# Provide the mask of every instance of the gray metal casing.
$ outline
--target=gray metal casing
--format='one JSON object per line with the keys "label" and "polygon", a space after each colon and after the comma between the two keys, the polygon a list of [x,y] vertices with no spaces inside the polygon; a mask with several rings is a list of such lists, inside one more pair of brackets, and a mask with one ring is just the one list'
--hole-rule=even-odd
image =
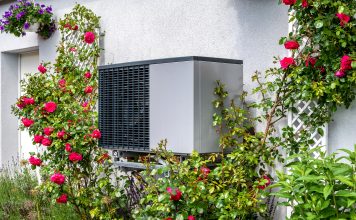
{"label": "gray metal casing", "polygon": [[214,89],[216,86],[216,80],[220,80],[224,84],[226,89],[230,94],[228,99],[233,99],[238,103],[243,90],[243,65],[234,63],[213,62],[197,60],[177,62],[150,64],[150,150],[156,147],[159,141],[166,138],[168,141],[168,149],[176,153],[183,154],[189,154],[194,150],[200,153],[207,153],[219,151],[219,137],[212,125],[213,121],[212,117],[215,110],[211,102],[216,98],[214,95]]}

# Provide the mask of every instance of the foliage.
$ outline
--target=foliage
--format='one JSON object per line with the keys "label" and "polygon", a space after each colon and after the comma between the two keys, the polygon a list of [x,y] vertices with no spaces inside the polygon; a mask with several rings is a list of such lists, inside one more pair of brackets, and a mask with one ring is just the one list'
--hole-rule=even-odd
{"label": "foliage", "polygon": [[[34,144],[40,149],[44,150],[42,154],[33,152],[31,164],[35,167],[40,165],[44,181],[40,189],[47,192],[56,202],[64,203],[68,202],[73,205],[81,219],[117,219],[126,215],[128,207],[124,189],[116,186],[116,181],[112,164],[110,157],[105,150],[97,146],[98,140],[101,136],[100,132],[97,128],[97,114],[96,109],[98,80],[97,63],[100,52],[98,41],[99,18],[91,11],[80,5],[76,5],[72,12],[64,16],[59,28],[62,34],[62,38],[57,50],[58,56],[53,69],[48,62],[39,65],[39,72],[28,76],[26,81],[22,81],[22,89],[24,94],[13,108],[14,114],[21,118],[23,123],[20,129],[27,129],[30,135],[34,137]],[[82,39],[74,45],[66,40],[71,35]],[[125,184],[125,179],[119,180],[121,184]]]}
{"label": "foliage", "polygon": [[[150,158],[146,158],[147,169],[143,175],[146,194],[141,201],[140,206],[134,211],[134,217],[140,219],[150,219],[174,217],[176,219],[185,219],[189,216],[193,216],[197,219],[249,219],[257,217],[256,213],[267,214],[267,207],[264,201],[264,187],[270,183],[270,179],[265,173],[263,160],[267,160],[265,151],[259,151],[256,146],[260,143],[261,134],[250,134],[253,127],[249,122],[246,111],[237,106],[231,101],[230,106],[225,108],[226,99],[228,95],[223,85],[218,82],[215,92],[217,98],[214,102],[214,106],[221,111],[214,115],[214,123],[221,136],[220,141],[221,153],[202,156],[195,152],[188,158],[182,162],[172,153],[165,149],[166,141],[161,142],[154,157],[154,161],[164,161],[164,165],[160,167],[152,167],[152,162]],[[173,200],[167,191],[168,187],[182,191],[182,198],[177,201]],[[256,170],[261,164],[260,175]]]}
{"label": "foliage", "polygon": [[15,164],[10,166],[3,166],[3,170],[0,171],[0,219],[6,220],[9,219],[52,219],[56,220],[77,219],[78,217],[75,213],[71,205],[62,206],[60,205],[51,203],[49,199],[45,195],[35,188],[37,184],[37,181],[34,177],[33,173],[28,169],[26,165],[19,167]]}
{"label": "foliage", "polygon": [[31,25],[38,23],[39,25],[37,32],[39,35],[45,39],[49,38],[56,29],[55,22],[52,18],[53,15],[51,6],[46,6],[42,4],[34,3],[33,1],[23,0],[18,0],[16,4],[12,4],[9,9],[3,16],[3,20],[0,20],[0,31],[13,34],[18,37],[23,36],[27,33],[25,31],[30,28]]}
{"label": "foliage", "polygon": [[[288,158],[287,171],[289,173],[279,172],[278,174],[279,182],[270,187],[280,187],[279,192],[275,193],[278,197],[287,199],[280,204],[293,207],[291,219],[356,219],[356,144],[355,151],[343,150],[347,156],[337,156],[335,153],[328,156],[318,148],[311,150],[305,150],[300,154],[296,154]],[[321,155],[316,158],[315,155]]]}

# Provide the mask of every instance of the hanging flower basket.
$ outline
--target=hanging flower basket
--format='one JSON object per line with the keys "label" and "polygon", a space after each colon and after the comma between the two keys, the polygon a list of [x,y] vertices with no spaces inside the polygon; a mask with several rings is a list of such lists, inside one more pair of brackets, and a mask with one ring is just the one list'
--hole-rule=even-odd
{"label": "hanging flower basket", "polygon": [[26,32],[35,32],[39,34],[42,38],[46,39],[50,37],[56,29],[55,22],[53,18],[52,7],[26,0],[18,0],[16,4],[12,4],[2,17],[4,18],[0,20],[0,31],[13,34],[18,37],[26,35]]}

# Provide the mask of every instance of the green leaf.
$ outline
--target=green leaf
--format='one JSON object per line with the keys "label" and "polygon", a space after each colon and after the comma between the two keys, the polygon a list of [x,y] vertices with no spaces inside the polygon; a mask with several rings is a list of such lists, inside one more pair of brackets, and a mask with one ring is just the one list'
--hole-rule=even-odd
{"label": "green leaf", "polygon": [[319,29],[319,28],[323,27],[323,23],[324,24],[322,20],[319,20],[314,23],[315,27]]}
{"label": "green leaf", "polygon": [[351,187],[354,187],[354,182],[353,184],[352,180],[350,180],[347,178],[343,176],[335,176],[335,180],[336,179],[340,181],[345,184],[346,184]]}
{"label": "green leaf", "polygon": [[331,194],[333,187],[333,185],[326,185],[323,190],[324,199],[326,200],[329,195]]}
{"label": "green leaf", "polygon": [[308,176],[303,176],[298,178],[297,180],[300,180],[309,182],[313,182],[324,179],[326,178],[323,176],[310,175]]}
{"label": "green leaf", "polygon": [[324,136],[324,130],[323,129],[319,127],[317,130],[320,135],[323,136]]}
{"label": "green leaf", "polygon": [[336,195],[336,196],[343,197],[355,197],[356,199],[356,192],[354,192],[350,190],[351,191],[345,190],[341,190],[337,192]]}

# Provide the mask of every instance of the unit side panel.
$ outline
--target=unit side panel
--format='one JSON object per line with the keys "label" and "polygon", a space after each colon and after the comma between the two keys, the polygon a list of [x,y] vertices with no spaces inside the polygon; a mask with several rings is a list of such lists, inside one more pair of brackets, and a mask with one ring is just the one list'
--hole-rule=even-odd
{"label": "unit side panel", "polygon": [[219,151],[219,137],[217,133],[216,134],[216,129],[212,126],[213,122],[212,115],[216,112],[211,102],[216,98],[214,95],[214,89],[216,86],[216,81],[219,80],[224,84],[226,89],[229,93],[228,100],[234,99],[235,103],[239,104],[239,98],[242,93],[243,89],[243,65],[239,64],[232,64],[212,62],[199,61],[199,75],[200,77],[199,82],[200,88],[198,97],[200,98],[199,102],[201,106],[200,107],[201,111],[199,116],[196,111],[195,117],[199,117],[200,125],[199,131],[197,130],[195,132],[200,132],[201,144],[196,141],[196,151],[203,153],[215,152]]}
{"label": "unit side panel", "polygon": [[167,138],[168,142],[168,149],[178,153],[191,153],[193,149],[193,131],[194,123],[193,119],[194,109],[194,100],[193,95],[194,91],[193,84],[193,61],[188,61],[186,62],[180,62],[150,65],[150,148],[156,148],[160,140]]}

